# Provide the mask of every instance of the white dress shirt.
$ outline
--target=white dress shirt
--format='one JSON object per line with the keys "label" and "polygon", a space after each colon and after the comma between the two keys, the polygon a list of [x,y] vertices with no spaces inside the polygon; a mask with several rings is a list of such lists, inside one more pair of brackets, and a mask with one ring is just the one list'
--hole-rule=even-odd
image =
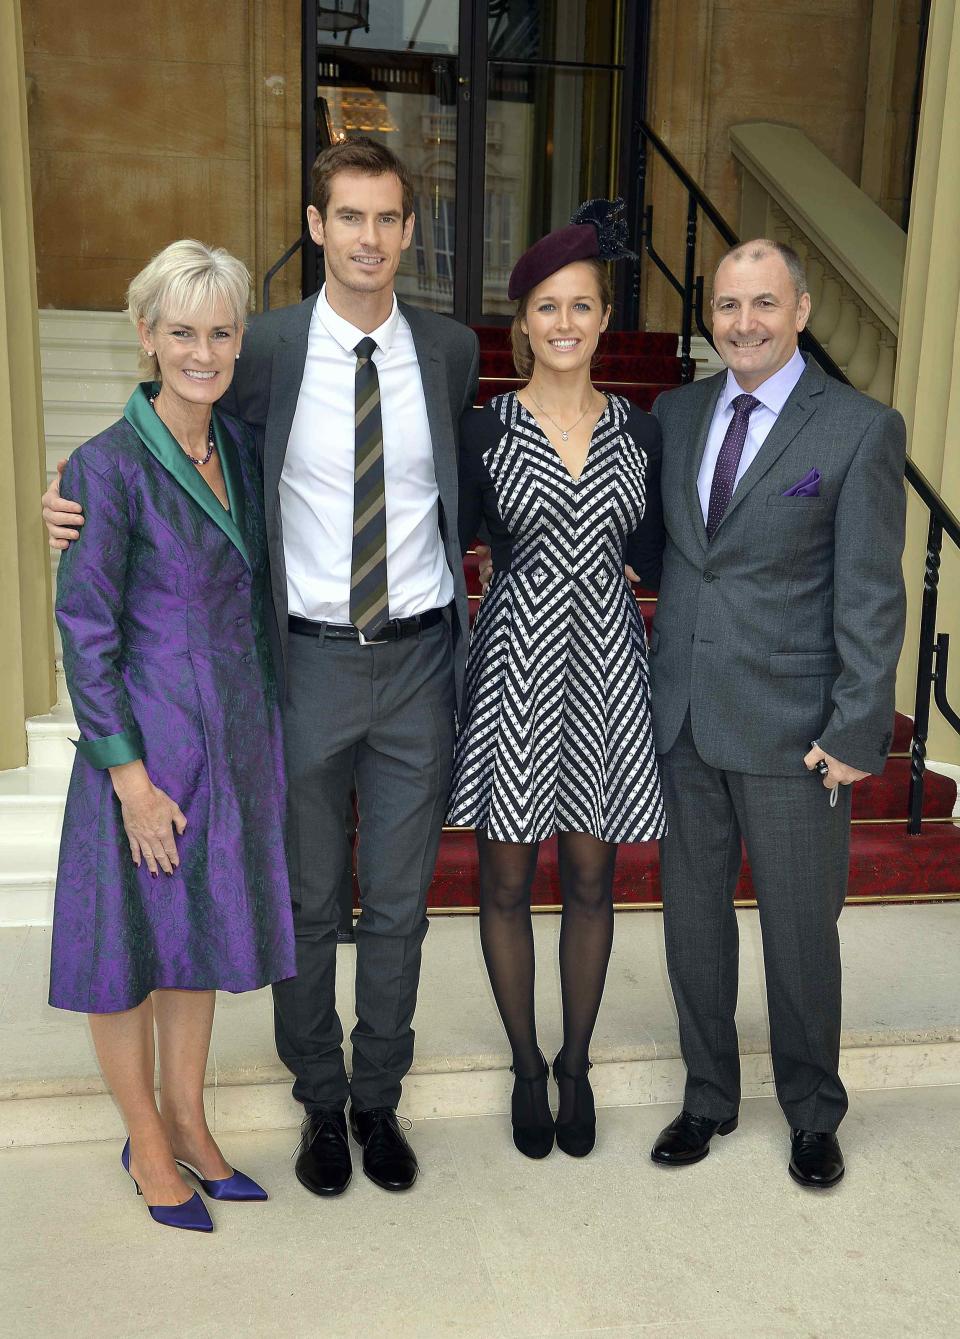
{"label": "white dress shirt", "polygon": [[[310,619],[348,625],[354,506],[356,344],[366,335],[331,309],[323,287],[311,320],[304,373],[282,470],[279,488],[289,613]],[[369,335],[378,345],[373,357],[379,377],[383,439],[389,617],[405,617],[451,603],[455,589],[439,532],[439,498],[424,393],[412,333],[395,300],[387,321]]]}
{"label": "white dress shirt", "polygon": [[[735,478],[734,492],[742,477],[758,453],[790,394],[807,366],[798,348],[789,361],[751,393],[761,403],[752,410],[749,418],[747,436]],[[733,417],[732,400],[745,392],[728,368],[726,382],[714,412],[698,476],[698,490],[704,521],[707,520],[711,488],[717,460],[725,434]]]}

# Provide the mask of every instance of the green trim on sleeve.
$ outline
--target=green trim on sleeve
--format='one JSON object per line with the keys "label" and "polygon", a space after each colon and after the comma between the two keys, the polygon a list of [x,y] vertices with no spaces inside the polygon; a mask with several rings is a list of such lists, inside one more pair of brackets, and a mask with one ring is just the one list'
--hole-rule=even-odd
{"label": "green trim on sleeve", "polygon": [[138,730],[130,730],[97,739],[87,740],[81,739],[73,741],[77,750],[92,767],[99,769],[105,769],[143,759],[144,753],[142,741]]}

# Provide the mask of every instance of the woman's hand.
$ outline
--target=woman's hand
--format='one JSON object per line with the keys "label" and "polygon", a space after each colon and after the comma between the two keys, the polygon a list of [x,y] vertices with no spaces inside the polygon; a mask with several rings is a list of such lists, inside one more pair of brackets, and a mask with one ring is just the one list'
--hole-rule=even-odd
{"label": "woman's hand", "polygon": [[493,575],[493,565],[491,548],[487,545],[477,544],[475,550],[478,561],[478,573],[481,589],[481,594],[485,595]]}
{"label": "woman's hand", "polygon": [[161,789],[153,785],[142,762],[136,761],[109,769],[115,792],[121,803],[122,819],[134,863],[139,868],[142,859],[146,860],[151,876],[157,877],[159,868],[169,875],[180,865],[175,835],[182,835],[187,825],[187,820],[177,804]]}

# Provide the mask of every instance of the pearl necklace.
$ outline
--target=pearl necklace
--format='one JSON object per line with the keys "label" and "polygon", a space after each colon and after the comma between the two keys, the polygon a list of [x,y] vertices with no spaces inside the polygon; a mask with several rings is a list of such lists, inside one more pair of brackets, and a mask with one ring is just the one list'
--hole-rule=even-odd
{"label": "pearl necklace", "polygon": [[540,402],[530,389],[530,395],[537,407],[553,424],[561,434],[563,442],[567,443],[569,439],[569,435],[578,425],[590,410],[591,406],[589,404],[587,407],[569,428],[565,429],[559,424]]}
{"label": "pearl necklace", "polygon": [[[212,416],[208,429],[207,446],[206,454],[200,459],[195,458],[186,449],[181,446],[190,461],[199,467],[206,465],[210,460],[212,456],[215,444]],[[159,417],[156,407],[156,402],[157,396],[149,397],[149,402]]]}

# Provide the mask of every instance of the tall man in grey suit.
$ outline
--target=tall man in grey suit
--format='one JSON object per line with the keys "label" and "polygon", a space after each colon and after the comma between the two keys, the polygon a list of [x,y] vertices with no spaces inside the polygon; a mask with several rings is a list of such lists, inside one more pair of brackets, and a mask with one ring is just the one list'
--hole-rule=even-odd
{"label": "tall man in grey suit", "polygon": [[760,916],[775,1085],[792,1133],[789,1173],[804,1186],[825,1187],[838,1182],[845,1166],[835,1133],[848,1104],[839,1073],[841,976],[837,921],[846,895],[852,783],[883,768],[891,739],[895,672],[904,630],[905,604],[900,565],[904,531],[904,422],[898,413],[828,377],[797,349],[811,307],[801,263],[793,251],[762,238],[734,248],[717,269],[712,302],[714,340],[728,371],[662,395],[653,409],[663,431],[662,489],[667,536],[662,582],[651,642],[653,720],[670,830],[660,849],[666,949],[687,1076],[683,1111],[660,1135],[651,1152],[656,1163],[682,1166],[706,1156],[712,1136],[735,1129],[741,1092],[737,1033],[738,939],[733,896],[741,865],[741,838],[749,856]]}
{"label": "tall man in grey suit", "polygon": [[[414,225],[412,186],[405,167],[389,150],[370,140],[354,139],[329,149],[316,161],[308,223],[313,240],[324,249],[326,283],[318,296],[258,318],[247,333],[227,407],[256,428],[262,454],[274,625],[274,658],[285,689],[284,728],[289,787],[288,843],[299,974],[275,988],[277,1052],[295,1076],[294,1095],[308,1111],[296,1174],[316,1194],[336,1194],[351,1176],[343,1110],[349,1095],[351,1130],[364,1147],[364,1172],[386,1190],[412,1185],[418,1166],[395,1120],[402,1079],[409,1068],[426,907],[449,787],[456,687],[461,685],[468,633],[466,594],[457,528],[457,424],[477,390],[478,350],[474,332],[447,318],[398,303],[392,286],[402,252],[411,245]],[[361,913],[357,922],[356,1009],[352,1076],[347,1080],[334,992],[340,874],[349,857],[344,829],[344,811],[354,784],[358,798]]]}
{"label": "tall man in grey suit", "polygon": [[[295,1076],[293,1093],[307,1109],[295,1174],[316,1195],[336,1195],[347,1188],[352,1172],[344,1107],[350,1098],[350,1128],[363,1149],[364,1173],[387,1191],[411,1187],[419,1169],[394,1112],[413,1053],[413,1020],[431,881],[449,788],[456,698],[462,685],[468,633],[467,601],[457,525],[457,429],[461,414],[476,399],[479,353],[475,334],[453,320],[396,302],[393,277],[414,233],[413,190],[406,169],[390,149],[361,136],[326,149],[315,163],[308,224],[313,241],[324,249],[326,281],[321,292],[298,305],[253,318],[245,337],[233,384],[219,405],[253,426],[262,465],[270,569],[269,634],[281,689],[288,779],[288,844],[299,974],[274,989],[278,1054]],[[352,1077],[348,1080],[335,1001],[338,889],[349,856],[343,819],[355,784],[360,817],[356,997]],[[55,486],[44,496],[45,514],[56,547],[76,536],[74,504],[60,504]]]}

